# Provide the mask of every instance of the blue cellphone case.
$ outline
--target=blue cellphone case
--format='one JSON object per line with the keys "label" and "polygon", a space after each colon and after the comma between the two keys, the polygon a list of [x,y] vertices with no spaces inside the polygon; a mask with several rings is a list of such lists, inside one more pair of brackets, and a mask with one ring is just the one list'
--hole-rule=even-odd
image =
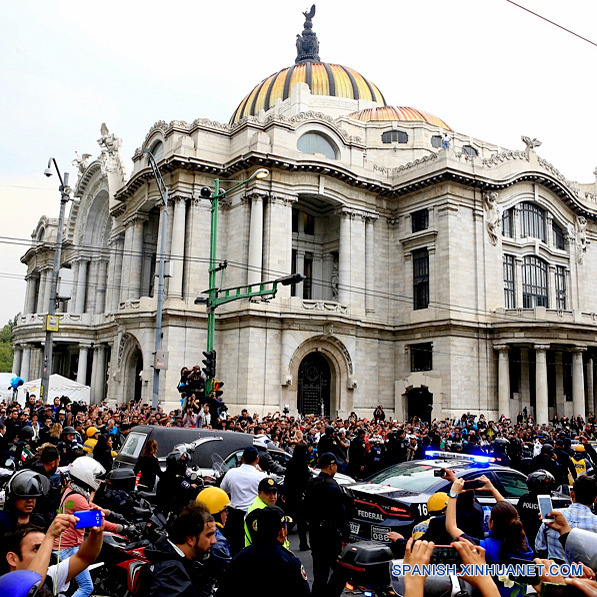
{"label": "blue cellphone case", "polygon": [[79,520],[75,525],[75,529],[87,528],[102,525],[102,514],[100,510],[89,510],[85,511],[78,511],[73,513]]}

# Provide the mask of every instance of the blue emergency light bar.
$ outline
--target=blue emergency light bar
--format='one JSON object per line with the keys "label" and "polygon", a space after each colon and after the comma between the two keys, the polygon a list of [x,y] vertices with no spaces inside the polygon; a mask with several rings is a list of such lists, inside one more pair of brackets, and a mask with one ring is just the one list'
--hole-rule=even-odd
{"label": "blue emergency light bar", "polygon": [[434,458],[441,459],[449,459],[466,460],[480,464],[488,464],[496,462],[496,458],[489,456],[473,455],[433,450],[427,450],[424,455],[430,459]]}

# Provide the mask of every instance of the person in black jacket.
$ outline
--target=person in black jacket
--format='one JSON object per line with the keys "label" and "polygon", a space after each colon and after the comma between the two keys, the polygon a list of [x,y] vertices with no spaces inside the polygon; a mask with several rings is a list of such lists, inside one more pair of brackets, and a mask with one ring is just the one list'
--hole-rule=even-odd
{"label": "person in black jacket", "polygon": [[342,462],[342,457],[340,449],[340,446],[336,437],[336,431],[334,427],[330,425],[326,426],[324,435],[320,437],[317,447],[318,454],[323,455],[321,454],[329,453],[333,454],[340,463]]}
{"label": "person in black jacket", "polygon": [[101,434],[98,438],[97,442],[93,450],[93,458],[99,462],[105,469],[108,473],[112,470],[114,459],[112,455],[112,439],[110,435]]}
{"label": "person in black jacket", "polygon": [[286,474],[284,480],[284,486],[286,494],[286,510],[296,524],[298,532],[300,545],[299,546],[299,551],[305,551],[309,549],[307,537],[307,525],[306,514],[304,506],[304,496],[308,483],[311,478],[311,473],[308,466],[307,453],[308,455],[306,443],[300,442],[295,447],[293,454],[286,467]]}
{"label": "person in black jacket", "polygon": [[532,459],[530,467],[530,471],[536,471],[541,469],[546,470],[552,474],[556,480],[556,485],[566,484],[568,483],[567,474],[567,470],[559,464],[552,445],[546,443],[542,446],[540,454]]}
{"label": "person in black jacket", "polygon": [[361,428],[357,430],[357,435],[351,442],[348,454],[348,474],[355,479],[363,479],[366,475],[366,459],[367,449],[365,441],[366,431]]}
{"label": "person in black jacket", "polygon": [[321,472],[317,478],[311,479],[306,489],[305,507],[308,514],[309,530],[312,551],[314,580],[312,589],[314,596],[337,596],[341,595],[345,582],[343,575],[335,573],[330,577],[330,571],[334,566],[341,551],[343,543],[348,542],[350,533],[349,516],[346,508],[344,495],[338,484],[333,478],[337,470],[338,464],[335,455],[331,453],[325,453],[320,456],[319,461]]}
{"label": "person in black jacket", "polygon": [[151,492],[155,490],[156,478],[162,476],[162,471],[157,457],[158,443],[156,440],[148,440],[145,445],[142,453],[135,464],[134,469],[135,474],[141,473],[139,481],[139,485]]}
{"label": "person in black jacket", "polygon": [[283,546],[287,536],[287,526],[288,518],[278,506],[268,506],[260,511],[257,520],[257,531],[254,543],[240,552],[232,561],[221,585],[217,592],[218,597],[236,597],[240,595],[256,595],[264,592],[264,582],[276,592],[282,593],[287,597],[308,597],[310,592],[306,573],[299,559]]}
{"label": "person in black jacket", "polygon": [[216,522],[205,506],[198,504],[192,504],[184,507],[179,515],[168,526],[168,539],[164,536],[157,541],[154,549],[147,549],[145,553],[150,562],[149,569],[145,578],[143,594],[153,597],[198,597],[206,593],[209,582],[202,562],[208,555],[211,548],[216,542]]}

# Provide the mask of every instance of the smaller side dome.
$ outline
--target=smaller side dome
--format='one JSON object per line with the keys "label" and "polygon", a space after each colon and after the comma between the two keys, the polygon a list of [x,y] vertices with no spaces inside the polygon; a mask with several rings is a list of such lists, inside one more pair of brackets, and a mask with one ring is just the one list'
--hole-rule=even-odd
{"label": "smaller side dome", "polygon": [[411,122],[424,122],[451,131],[451,127],[441,119],[431,114],[409,107],[404,107],[382,106],[383,107],[369,108],[348,114],[348,117],[365,122],[377,121],[382,122],[394,121]]}

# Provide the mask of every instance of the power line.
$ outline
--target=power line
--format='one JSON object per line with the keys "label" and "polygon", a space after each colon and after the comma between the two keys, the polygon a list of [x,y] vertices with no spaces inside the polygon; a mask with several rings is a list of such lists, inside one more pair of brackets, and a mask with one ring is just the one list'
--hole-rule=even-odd
{"label": "power line", "polygon": [[512,0],[505,0],[509,3],[518,7],[527,12],[567,32],[597,47],[597,43],[594,42],[555,22],[517,3]]}

